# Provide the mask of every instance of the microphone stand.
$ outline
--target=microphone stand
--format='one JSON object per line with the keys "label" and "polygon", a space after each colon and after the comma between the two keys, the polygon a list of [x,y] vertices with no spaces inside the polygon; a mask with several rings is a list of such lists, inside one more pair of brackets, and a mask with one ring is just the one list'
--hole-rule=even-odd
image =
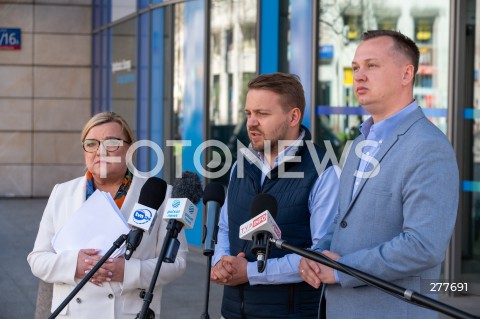
{"label": "microphone stand", "polygon": [[107,252],[96,264],[89,272],[79,283],[65,299],[57,308],[48,319],[52,319],[57,317],[60,313],[75,296],[80,290],[90,279],[96,272],[105,262],[113,253],[116,250],[124,243],[128,236],[129,235],[123,234],[113,243],[111,248]]}
{"label": "microphone stand", "polygon": [[161,267],[163,261],[170,263],[174,263],[177,254],[180,243],[177,238],[179,233],[184,225],[180,222],[173,219],[170,219],[167,226],[167,232],[163,243],[162,248],[158,257],[156,266],[149,288],[146,292],[142,291],[140,295],[141,299],[143,295],[144,302],[140,313],[135,317],[141,319],[154,318],[154,312],[148,307],[153,299],[153,293],[155,286]]}
{"label": "microphone stand", "polygon": [[[204,305],[204,311],[201,316],[201,319],[210,319],[210,317],[208,311],[209,304],[210,284],[210,277],[211,269],[212,257],[214,253],[214,249],[209,248],[211,249],[204,249],[203,253],[207,258],[206,279],[206,285]],[[206,240],[207,234],[207,228],[204,224],[203,233],[203,237],[202,242],[204,245]],[[218,231],[218,226],[215,226],[215,227],[212,240],[216,243],[216,235]]]}
{"label": "microphone stand", "polygon": [[212,255],[207,255],[207,270],[206,275],[207,279],[206,284],[206,288],[204,306],[204,311],[201,316],[201,319],[210,319],[210,317],[208,311],[209,304],[210,284],[210,277],[211,267]]}
{"label": "microphone stand", "polygon": [[279,248],[299,255],[306,258],[320,263],[331,268],[335,269],[361,280],[378,289],[388,292],[402,300],[440,312],[455,318],[464,319],[479,319],[479,317],[474,316],[459,309],[450,306],[428,297],[409,289],[404,288],[394,284],[341,263],[337,262],[318,252],[302,249],[289,244],[280,239],[270,239],[270,242],[275,244]]}

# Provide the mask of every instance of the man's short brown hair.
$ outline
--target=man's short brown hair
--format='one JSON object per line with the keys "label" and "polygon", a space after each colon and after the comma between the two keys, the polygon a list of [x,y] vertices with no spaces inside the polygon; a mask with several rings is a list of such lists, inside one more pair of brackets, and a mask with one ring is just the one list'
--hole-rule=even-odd
{"label": "man's short brown hair", "polygon": [[408,37],[398,31],[388,30],[370,30],[363,33],[361,40],[364,41],[383,36],[387,36],[393,39],[394,43],[393,49],[398,52],[404,55],[411,62],[414,67],[414,74],[416,74],[418,70],[419,62],[419,55],[420,57],[419,49],[415,42]]}
{"label": "man's short brown hair", "polygon": [[303,87],[298,76],[294,74],[289,74],[277,72],[278,73],[262,74],[252,79],[248,84],[248,89],[250,90],[254,89],[267,90],[277,93],[282,97],[282,105],[285,112],[287,112],[294,108],[298,108],[301,113],[301,119],[302,121],[305,109],[305,99]]}

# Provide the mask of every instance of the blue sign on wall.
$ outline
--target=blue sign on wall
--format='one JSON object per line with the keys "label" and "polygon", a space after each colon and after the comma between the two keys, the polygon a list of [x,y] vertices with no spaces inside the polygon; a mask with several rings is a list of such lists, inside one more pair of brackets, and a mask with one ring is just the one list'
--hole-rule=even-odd
{"label": "blue sign on wall", "polygon": [[0,28],[0,50],[20,50],[21,48],[21,29],[17,28]]}
{"label": "blue sign on wall", "polygon": [[321,45],[320,48],[320,59],[332,59],[334,54],[334,46],[332,45]]}

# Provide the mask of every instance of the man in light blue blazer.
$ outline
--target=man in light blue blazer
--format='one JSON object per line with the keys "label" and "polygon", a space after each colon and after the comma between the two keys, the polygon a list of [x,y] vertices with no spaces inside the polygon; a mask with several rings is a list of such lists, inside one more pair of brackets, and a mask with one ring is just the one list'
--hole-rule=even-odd
{"label": "man in light blue blazer", "polygon": [[[403,287],[424,293],[431,288],[430,283],[439,282],[441,265],[454,227],[458,206],[459,180],[457,163],[451,145],[445,135],[425,117],[413,97],[413,83],[418,67],[419,51],[414,42],[400,33],[393,31],[377,30],[365,32],[352,62],[355,95],[359,102],[372,116],[360,126],[361,135],[353,142],[341,176],[339,198],[339,210],[329,231],[318,243],[316,247],[335,260]],[[438,318],[436,312],[407,303],[350,276],[309,260],[302,258],[299,269],[302,278],[312,286],[319,287],[321,283],[327,284],[326,297],[327,318]]]}

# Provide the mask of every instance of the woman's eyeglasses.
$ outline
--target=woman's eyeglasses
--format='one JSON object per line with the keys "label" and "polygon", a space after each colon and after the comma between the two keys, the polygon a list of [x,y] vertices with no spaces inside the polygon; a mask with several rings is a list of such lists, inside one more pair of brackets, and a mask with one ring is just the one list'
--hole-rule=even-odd
{"label": "woman's eyeglasses", "polygon": [[120,139],[109,139],[100,141],[95,139],[87,139],[82,142],[83,148],[86,152],[91,153],[96,153],[101,143],[106,150],[108,152],[113,152],[119,149],[119,147],[123,145],[123,143],[125,143],[130,144],[130,143],[124,140]]}

